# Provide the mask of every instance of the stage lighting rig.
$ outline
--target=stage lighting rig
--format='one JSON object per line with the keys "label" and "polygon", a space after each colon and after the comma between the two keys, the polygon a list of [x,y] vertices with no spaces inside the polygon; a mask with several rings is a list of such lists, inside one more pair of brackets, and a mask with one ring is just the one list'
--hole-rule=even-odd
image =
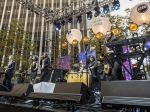
{"label": "stage lighting rig", "polygon": [[90,20],[92,19],[92,12],[90,11],[88,12],[87,13],[87,19]]}
{"label": "stage lighting rig", "polygon": [[100,12],[100,10],[99,6],[98,6],[94,8],[95,12],[95,16],[94,14],[95,17],[99,16]]}
{"label": "stage lighting rig", "polygon": [[[72,17],[73,19],[74,15],[76,18],[79,14],[81,15],[86,13],[88,14],[87,19],[91,20],[90,19],[92,18],[92,14],[90,13],[88,13],[92,11],[96,8],[99,7],[99,11],[97,8],[95,16],[97,15],[97,17],[100,13],[102,9],[101,7],[105,6],[107,4],[109,6],[109,5],[112,6],[112,2],[113,4],[114,0],[99,0],[99,1],[97,0],[93,2],[94,1],[88,0],[82,0],[78,1],[76,0],[76,1],[70,4],[67,4],[67,6],[62,8],[63,9],[61,9],[54,11],[54,14],[53,19],[56,20],[61,21],[62,19],[66,21],[67,20]],[[106,9],[110,11],[109,12],[113,11],[111,8],[110,10],[108,6],[108,9]]]}
{"label": "stage lighting rig", "polygon": [[119,0],[114,0],[113,4],[113,8],[114,10],[118,10],[120,7],[120,5]]}
{"label": "stage lighting rig", "polygon": [[109,7],[107,3],[106,5],[103,6],[103,10],[104,14],[108,14],[110,10],[109,11]]}
{"label": "stage lighting rig", "polygon": [[82,21],[82,16],[80,15],[78,16],[77,17],[77,23],[81,23]]}
{"label": "stage lighting rig", "polygon": [[65,25],[65,21],[63,19],[61,22],[61,26],[64,26]]}

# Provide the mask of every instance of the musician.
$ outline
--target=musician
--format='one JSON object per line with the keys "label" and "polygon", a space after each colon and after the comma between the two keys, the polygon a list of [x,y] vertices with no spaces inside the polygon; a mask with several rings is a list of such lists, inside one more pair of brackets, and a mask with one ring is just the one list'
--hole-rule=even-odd
{"label": "musician", "polygon": [[83,72],[84,68],[85,70],[85,65],[83,60],[80,60],[79,63],[79,72]]}
{"label": "musician", "polygon": [[[120,80],[124,79],[123,75],[122,74],[122,69],[120,64],[115,60],[114,59],[113,67],[111,73],[111,78],[110,76],[109,80]],[[106,50],[106,54],[110,55],[112,53],[122,53],[123,49],[122,51],[122,46],[116,46],[115,48],[111,49],[107,47]],[[118,41],[119,39],[115,37],[115,36],[112,31],[107,31],[106,36],[107,42],[109,42]]]}
{"label": "musician", "polygon": [[87,62],[87,66],[90,76],[89,86],[91,90],[92,89],[93,91],[94,87],[93,89],[94,85],[95,82],[93,82],[94,77],[95,78],[97,78],[97,62],[95,58],[93,58],[95,57],[91,55],[89,58],[89,61]]}
{"label": "musician", "polygon": [[18,78],[18,84],[23,83],[24,83],[25,78],[27,74],[27,69],[23,69],[25,70],[21,70],[20,73],[19,77]]}
{"label": "musician", "polygon": [[11,90],[11,79],[13,75],[15,72],[15,63],[14,59],[12,55],[10,55],[9,58],[9,60],[7,68],[5,71],[6,72],[3,80],[3,84],[5,87],[7,82],[8,85],[8,89]]}
{"label": "musician", "polygon": [[30,71],[31,70],[30,76],[30,80],[31,82],[29,83],[34,84],[35,84],[35,79],[37,75],[38,67],[38,56],[34,55],[32,57],[32,62],[29,69],[26,71]]}
{"label": "musician", "polygon": [[40,82],[43,82],[44,80],[44,79],[48,73],[49,72],[50,62],[50,58],[49,58],[47,53],[44,53],[42,63],[41,69],[41,73]]}

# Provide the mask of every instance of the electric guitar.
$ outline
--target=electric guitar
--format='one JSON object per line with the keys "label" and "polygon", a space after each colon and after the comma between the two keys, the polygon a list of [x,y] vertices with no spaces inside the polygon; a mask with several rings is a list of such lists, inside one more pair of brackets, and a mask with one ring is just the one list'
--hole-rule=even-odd
{"label": "electric guitar", "polygon": [[51,76],[49,81],[51,84],[52,76],[54,74],[54,70],[52,70]]}
{"label": "electric guitar", "polygon": [[109,64],[104,64],[104,73],[108,75],[110,73],[111,69]]}

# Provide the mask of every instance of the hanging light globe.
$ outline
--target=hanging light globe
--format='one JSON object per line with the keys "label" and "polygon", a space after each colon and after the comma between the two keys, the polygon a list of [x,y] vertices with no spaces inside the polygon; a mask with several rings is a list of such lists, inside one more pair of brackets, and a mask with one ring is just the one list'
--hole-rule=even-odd
{"label": "hanging light globe", "polygon": [[111,25],[109,20],[106,18],[98,16],[94,21],[92,25],[92,29],[95,34],[96,34],[100,32],[104,35],[106,35],[107,31],[109,31],[111,29]]}
{"label": "hanging light globe", "polygon": [[114,35],[118,35],[119,33],[119,32],[118,28],[113,28],[112,31]]}
{"label": "hanging light globe", "polygon": [[83,37],[83,42],[86,43],[89,41],[89,38],[86,36]]}
{"label": "hanging light globe", "polygon": [[130,30],[132,31],[136,31],[138,29],[138,25],[134,23],[131,23],[129,27]]}
{"label": "hanging light globe", "polygon": [[72,42],[72,45],[76,46],[78,43],[78,42],[75,38]]}
{"label": "hanging light globe", "polygon": [[71,31],[70,29],[66,35],[66,38],[69,43],[70,43],[71,45],[73,40],[77,40],[79,44],[82,39],[82,33],[77,29],[71,29]]}
{"label": "hanging light globe", "polygon": [[101,39],[103,36],[104,35],[100,32],[99,31],[96,35],[97,40],[98,39]]}
{"label": "hanging light globe", "polygon": [[66,44],[68,43],[64,42],[60,45],[64,48],[68,45]]}
{"label": "hanging light globe", "polygon": [[144,2],[140,3],[135,6],[131,9],[130,16],[131,20],[138,25],[147,24],[149,24],[150,22],[150,3],[148,2]]}

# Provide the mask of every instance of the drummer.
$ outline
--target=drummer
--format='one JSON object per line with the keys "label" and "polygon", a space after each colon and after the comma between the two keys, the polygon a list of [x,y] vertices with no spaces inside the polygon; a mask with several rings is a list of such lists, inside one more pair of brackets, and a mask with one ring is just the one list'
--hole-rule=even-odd
{"label": "drummer", "polygon": [[85,65],[83,60],[80,60],[79,63],[79,72],[83,72],[85,69]]}

